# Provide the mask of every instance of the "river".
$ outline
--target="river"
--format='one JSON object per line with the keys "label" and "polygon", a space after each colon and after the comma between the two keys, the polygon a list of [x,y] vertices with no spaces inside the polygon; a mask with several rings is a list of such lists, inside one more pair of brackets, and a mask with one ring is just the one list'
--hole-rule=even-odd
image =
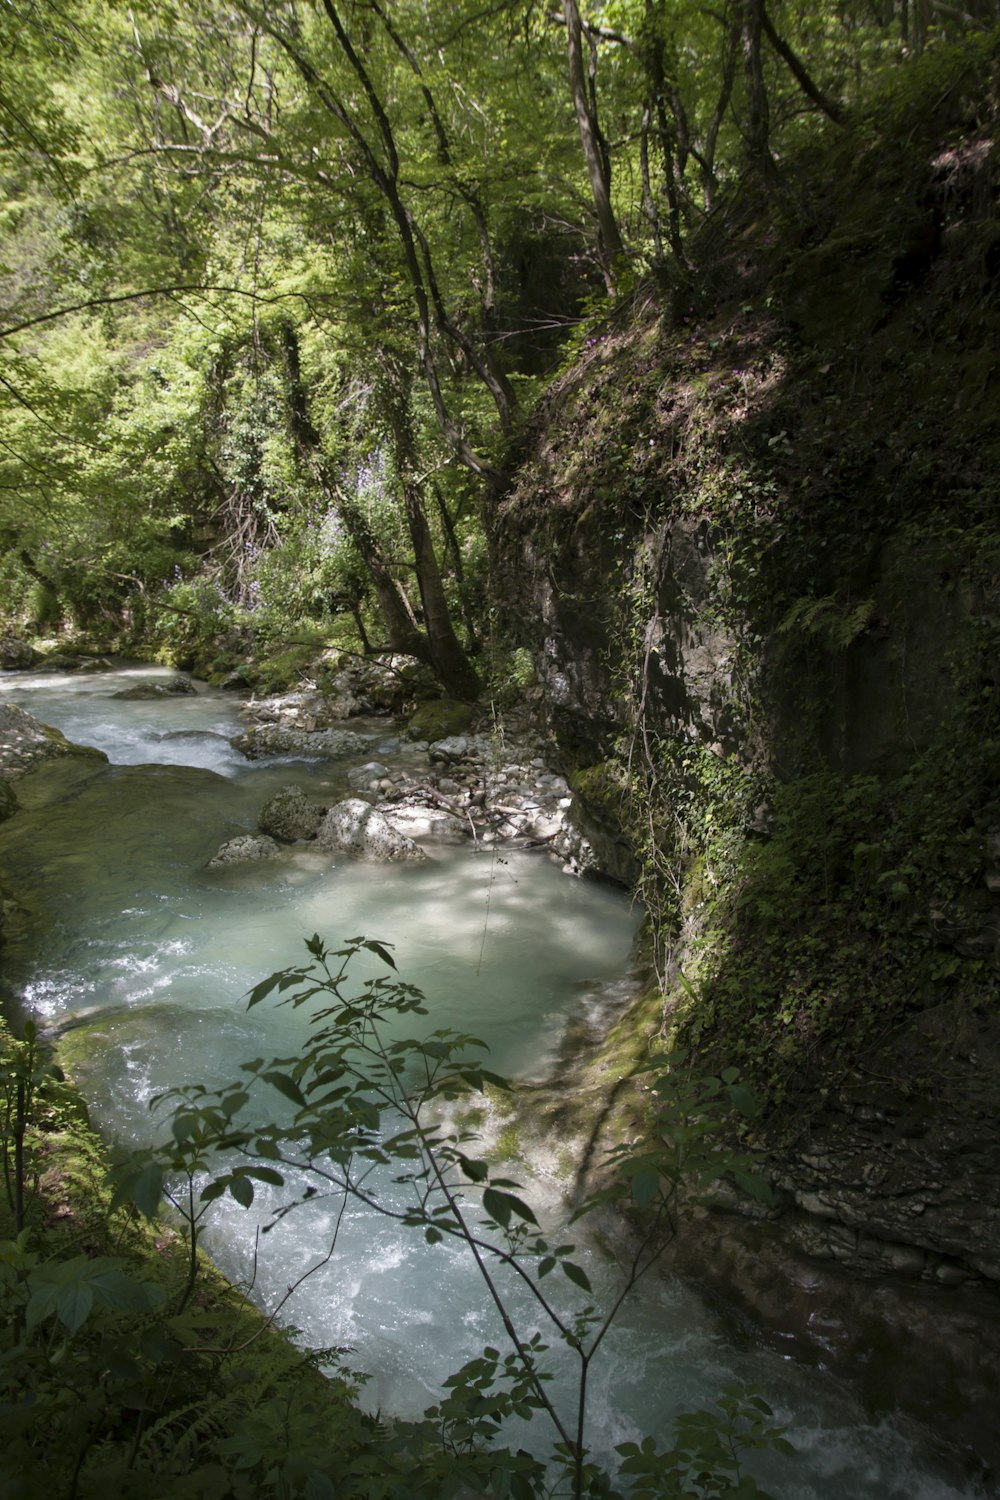
{"label": "river", "polygon": [[[17,786],[24,811],[0,827],[0,867],[32,916],[31,928],[5,952],[6,976],[23,1009],[63,1037],[62,1046],[105,1134],[124,1142],[146,1143],[162,1130],[148,1110],[152,1096],[183,1082],[228,1082],[244,1059],[290,1051],[301,1034],[298,1016],[269,1004],[248,1013],[242,997],[264,975],[304,959],[303,940],[316,931],[331,945],[358,934],[392,943],[401,975],[426,991],[433,1024],[474,1032],[490,1046],[489,1066],[518,1078],[542,1078],[552,1066],[566,1024],[581,1008],[605,1002],[626,975],[638,916],[620,892],[568,878],[543,853],[436,846],[421,866],[372,866],[295,847],[274,862],[209,871],[204,866],[225,839],[255,829],[259,807],[274,790],[292,780],[321,802],[346,794],[348,761],[246,761],[229,741],[243,726],[233,697],[201,686],[196,695],[130,702],[112,696],[125,685],[167,675],[139,666],[89,674],[0,673],[0,701],[17,702],[76,742],[102,748],[111,763],[56,762]],[[600,1358],[592,1385],[593,1444],[602,1453],[647,1431],[664,1438],[676,1412],[710,1404],[726,1384],[758,1385],[788,1429],[797,1458],[763,1457],[753,1470],[785,1500],[969,1500],[983,1492],[934,1471],[913,1441],[889,1421],[872,1426],[849,1392],[828,1375],[745,1339],[738,1343],[695,1292],[669,1279],[648,1282],[622,1315]],[[341,1225],[334,1257],[296,1293],[283,1314],[312,1345],[352,1345],[351,1365],[371,1374],[364,1398],[373,1409],[415,1416],[437,1396],[441,1379],[503,1335],[473,1268],[457,1246],[437,1245],[360,1210]],[[289,1215],[263,1242],[253,1293],[267,1307],[327,1251],[336,1216],[332,1205],[320,1204]],[[233,1279],[250,1278],[257,1229],[274,1205],[263,1191],[251,1211],[220,1203],[209,1235],[212,1254]],[[388,726],[369,720],[370,759],[397,756]],[[580,1252],[598,1289],[607,1291],[614,1273],[594,1247]],[[559,1215],[558,1195],[536,1183],[543,1214]]]}

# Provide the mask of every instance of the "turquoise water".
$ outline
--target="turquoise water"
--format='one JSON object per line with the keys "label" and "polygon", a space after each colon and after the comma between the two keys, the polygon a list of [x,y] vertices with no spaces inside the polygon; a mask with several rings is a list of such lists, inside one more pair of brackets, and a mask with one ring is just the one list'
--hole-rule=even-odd
{"label": "turquoise water", "polygon": [[[35,919],[28,941],[11,943],[6,967],[25,1007],[57,1031],[106,1133],[139,1144],[159,1132],[149,1100],[177,1083],[228,1081],[246,1058],[292,1051],[302,1037],[302,1017],[268,1002],[248,1014],[243,997],[259,978],[304,958],[303,939],[317,931],[332,945],[359,934],[391,942],[403,978],[425,989],[433,1025],[472,1031],[490,1047],[490,1066],[519,1078],[543,1078],[551,1068],[567,1020],[618,986],[627,970],[638,915],[619,892],[566,878],[543,854],[432,847],[423,866],[369,866],[299,848],[272,862],[218,872],[204,867],[221,842],[255,827],[258,807],[276,787],[294,780],[323,802],[345,793],[349,762],[246,763],[228,741],[242,726],[233,699],[217,692],[139,703],[112,699],[124,681],[120,672],[89,675],[0,674],[0,694],[111,757],[110,766],[67,764],[41,773],[23,788],[24,812],[0,829],[0,862]],[[338,1220],[337,1205],[327,1200],[291,1214],[254,1249],[277,1190],[264,1190],[249,1213],[228,1202],[217,1207],[210,1232],[211,1251],[231,1276],[254,1281],[254,1296],[271,1308],[302,1273],[334,1252],[282,1311],[311,1344],[353,1346],[351,1364],[372,1374],[366,1397],[373,1408],[415,1415],[436,1397],[441,1379],[503,1334],[471,1263],[454,1244],[433,1246],[366,1208]],[[789,1500],[948,1500],[977,1493],[934,1476],[893,1426],[870,1427],[849,1395],[827,1376],[753,1345],[734,1346],[698,1295],[670,1279],[647,1283],[616,1326],[593,1374],[594,1445],[605,1451],[646,1431],[665,1434],[676,1411],[710,1404],[726,1383],[757,1383],[790,1430],[800,1458],[763,1464],[760,1475]],[[580,1252],[598,1288],[610,1291],[614,1269],[591,1247]],[[562,1210],[556,1190],[538,1183],[540,1212],[555,1222]],[[524,1326],[533,1327],[533,1308],[507,1288]],[[371,737],[370,760],[388,731],[374,722],[361,726]],[[571,1403],[570,1370],[556,1352],[551,1356]],[[144,680],[158,674],[144,666],[130,673]]]}

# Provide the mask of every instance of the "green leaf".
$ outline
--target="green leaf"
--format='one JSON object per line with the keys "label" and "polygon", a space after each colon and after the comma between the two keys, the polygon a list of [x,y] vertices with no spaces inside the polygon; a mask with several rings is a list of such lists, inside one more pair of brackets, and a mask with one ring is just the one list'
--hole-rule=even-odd
{"label": "green leaf", "polygon": [[306,1100],[297,1083],[287,1074],[271,1070],[260,1075],[262,1079],[270,1084],[280,1093],[291,1101],[302,1106],[306,1105]]}
{"label": "green leaf", "polygon": [[501,1227],[506,1228],[510,1223],[512,1207],[509,1195],[488,1187],[483,1192],[483,1206],[488,1215]]}
{"label": "green leaf", "polygon": [[75,1334],[85,1321],[94,1305],[94,1296],[93,1289],[84,1279],[60,1289],[56,1301],[56,1310],[58,1317],[71,1335]]}
{"label": "green leaf", "polygon": [[270,976],[256,985],[248,992],[247,1001],[247,1009],[252,1008],[266,998],[277,986],[282,976],[280,972]]}
{"label": "green leaf", "polygon": [[241,1169],[242,1174],[275,1186],[284,1186],[285,1179],[283,1175],[274,1169],[256,1164]]}
{"label": "green leaf", "polygon": [[631,1185],[632,1198],[640,1208],[648,1207],[658,1192],[660,1183],[660,1175],[656,1167],[649,1163],[641,1165],[632,1178]]}
{"label": "green leaf", "polygon": [[386,945],[374,940],[367,940],[363,945],[366,949],[381,958],[385,964],[395,970],[397,966]]}
{"label": "green leaf", "polygon": [[593,1290],[590,1281],[584,1270],[573,1262],[564,1261],[560,1263],[563,1272],[570,1281],[589,1293]]}
{"label": "green leaf", "polygon": [[157,1162],[149,1162],[139,1173],[130,1185],[129,1194],[138,1211],[148,1220],[152,1220],[158,1213],[163,1193],[163,1169]]}
{"label": "green leaf", "polygon": [[254,1197],[254,1189],[252,1181],[247,1176],[233,1174],[228,1183],[228,1188],[231,1195],[241,1206],[248,1208],[252,1205]]}

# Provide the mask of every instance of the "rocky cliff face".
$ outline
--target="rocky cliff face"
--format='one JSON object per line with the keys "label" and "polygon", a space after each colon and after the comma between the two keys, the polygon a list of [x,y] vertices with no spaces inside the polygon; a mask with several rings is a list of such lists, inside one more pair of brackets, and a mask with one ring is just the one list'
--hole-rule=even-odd
{"label": "rocky cliff face", "polygon": [[1000,985],[1000,537],[1000,372],[1000,227],[994,109],[974,80],[959,78],[949,95],[830,146],[775,210],[747,201],[721,210],[697,247],[697,291],[672,309],[649,287],[592,335],[540,414],[534,450],[498,523],[494,551],[512,619],[529,622],[538,676],[585,829],[611,877],[640,887],[650,913],[653,956],[674,1030],[711,1060],[738,1063],[767,1101],[762,1137],[787,1239],[810,1257],[939,1285],[1000,1286],[1000,1132]]}

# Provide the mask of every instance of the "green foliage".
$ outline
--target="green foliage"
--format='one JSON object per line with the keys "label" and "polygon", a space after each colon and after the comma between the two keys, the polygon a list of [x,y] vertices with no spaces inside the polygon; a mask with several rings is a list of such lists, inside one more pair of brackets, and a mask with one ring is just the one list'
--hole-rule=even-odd
{"label": "green foliage", "polygon": [[671,1449],[659,1453],[654,1439],[620,1445],[616,1450],[623,1459],[620,1471],[634,1481],[630,1500],[659,1500],[665,1496],[683,1496],[687,1500],[769,1500],[768,1494],[742,1466],[741,1457],[748,1452],[770,1449],[791,1457],[794,1451],[784,1436],[785,1428],[771,1425],[772,1410],[757,1391],[728,1387],[717,1404],[718,1410],[704,1410],[685,1414],[677,1419],[677,1440]]}
{"label": "green foliage", "polygon": [[[9,1214],[0,1213],[0,1443],[3,1447],[5,1493],[29,1500],[56,1492],[89,1500],[109,1492],[128,1497],[231,1494],[239,1500],[324,1493],[361,1451],[372,1452],[372,1429],[348,1399],[357,1384],[342,1366],[342,1350],[304,1356],[266,1325],[209,1267],[204,1269],[197,1305],[181,1310],[171,1290],[185,1274],[162,1237],[145,1236],[134,1221],[113,1208],[97,1184],[98,1151],[82,1120],[82,1103],[45,1062],[32,1033],[18,1044],[4,1032],[0,1038],[4,1135],[13,1175],[22,1123],[26,1180],[24,1224],[14,1235],[17,1194],[13,1181]],[[160,1181],[141,1167],[132,1181],[136,1196],[151,1213],[158,1206]],[[196,1148],[180,1129],[188,1156]]]}

